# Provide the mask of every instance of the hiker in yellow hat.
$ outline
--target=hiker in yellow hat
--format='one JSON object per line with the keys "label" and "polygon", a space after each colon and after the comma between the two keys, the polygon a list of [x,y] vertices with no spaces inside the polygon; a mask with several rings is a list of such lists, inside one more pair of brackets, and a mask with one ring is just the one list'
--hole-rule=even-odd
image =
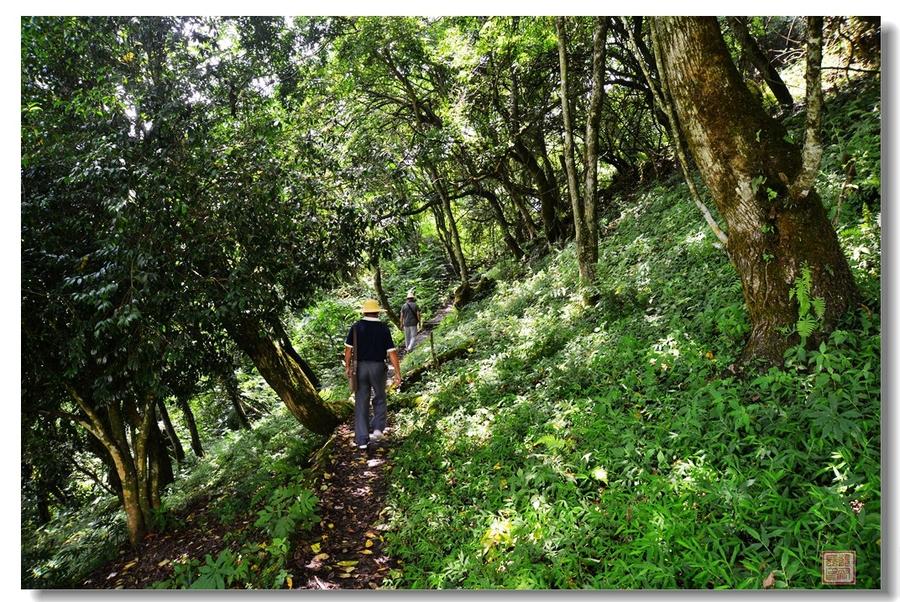
{"label": "hiker in yellow hat", "polygon": [[421,326],[421,313],[415,301],[415,293],[414,289],[409,289],[406,301],[401,308],[400,315],[400,320],[404,333],[406,352],[412,351],[416,343],[416,335]]}
{"label": "hiker in yellow hat", "polygon": [[[363,317],[352,325],[345,341],[345,371],[355,393],[355,443],[360,450],[366,450],[370,442],[377,441],[383,437],[386,426],[386,390],[387,368],[385,362],[388,356],[394,368],[394,385],[399,386],[401,379],[400,365],[396,347],[393,342],[388,325],[379,319],[379,315],[382,310],[376,300],[368,299],[362,303],[361,310]],[[374,415],[370,420],[370,408],[369,401],[372,390],[375,394],[372,403]]]}

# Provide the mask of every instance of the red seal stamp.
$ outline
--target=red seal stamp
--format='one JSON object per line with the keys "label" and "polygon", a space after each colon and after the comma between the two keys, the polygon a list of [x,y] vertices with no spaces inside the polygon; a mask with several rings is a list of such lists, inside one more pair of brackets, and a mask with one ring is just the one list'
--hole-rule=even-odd
{"label": "red seal stamp", "polygon": [[822,553],[822,583],[828,585],[854,585],[856,582],[856,574],[855,570],[856,560],[856,553],[853,551],[827,551]]}

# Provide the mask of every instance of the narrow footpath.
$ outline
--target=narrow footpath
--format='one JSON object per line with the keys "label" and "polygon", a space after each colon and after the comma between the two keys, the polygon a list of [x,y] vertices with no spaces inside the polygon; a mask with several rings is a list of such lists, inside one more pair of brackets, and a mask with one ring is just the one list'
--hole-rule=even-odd
{"label": "narrow footpath", "polygon": [[[297,547],[288,570],[294,574],[293,581],[296,589],[378,589],[391,569],[398,567],[396,562],[383,551],[383,534],[387,527],[384,516],[388,474],[391,468],[391,449],[399,443],[391,428],[392,414],[388,397],[388,427],[385,438],[360,452],[354,444],[352,418],[337,428],[332,442],[333,446],[322,477],[315,485],[320,502],[320,522],[313,534],[304,538],[304,543]],[[453,308],[452,303],[440,308],[416,336],[417,345],[426,344],[429,334]],[[401,340],[399,348],[401,360],[406,354]],[[394,375],[392,366],[388,375],[389,383]]]}

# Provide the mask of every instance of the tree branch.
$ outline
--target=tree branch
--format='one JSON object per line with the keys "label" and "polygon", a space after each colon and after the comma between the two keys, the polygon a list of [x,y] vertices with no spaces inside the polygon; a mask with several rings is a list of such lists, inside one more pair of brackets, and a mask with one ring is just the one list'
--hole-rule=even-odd
{"label": "tree branch", "polygon": [[822,37],[823,21],[822,17],[807,17],[806,112],[805,139],[802,154],[802,168],[789,189],[790,196],[796,200],[805,199],[812,188],[820,166],[823,150],[820,134],[823,93],[821,85]]}

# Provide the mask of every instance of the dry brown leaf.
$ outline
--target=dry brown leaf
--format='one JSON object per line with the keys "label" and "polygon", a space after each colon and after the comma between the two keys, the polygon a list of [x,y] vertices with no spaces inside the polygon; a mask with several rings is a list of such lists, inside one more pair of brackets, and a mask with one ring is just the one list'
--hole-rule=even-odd
{"label": "dry brown leaf", "polygon": [[773,587],[775,583],[775,572],[773,571],[768,575],[763,582],[762,586],[767,589]]}

